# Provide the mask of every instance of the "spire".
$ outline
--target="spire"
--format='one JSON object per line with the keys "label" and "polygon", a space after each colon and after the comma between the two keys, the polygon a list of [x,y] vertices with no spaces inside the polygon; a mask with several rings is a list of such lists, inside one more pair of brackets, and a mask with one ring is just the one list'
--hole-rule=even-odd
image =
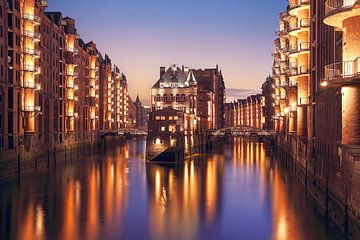
{"label": "spire", "polygon": [[135,102],[139,103],[140,102],[139,95],[137,93],[136,101]]}

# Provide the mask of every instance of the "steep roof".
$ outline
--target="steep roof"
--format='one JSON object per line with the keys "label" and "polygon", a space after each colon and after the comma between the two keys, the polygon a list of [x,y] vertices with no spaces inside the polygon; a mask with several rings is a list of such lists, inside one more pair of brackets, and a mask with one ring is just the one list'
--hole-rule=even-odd
{"label": "steep roof", "polygon": [[193,73],[189,68],[183,69],[180,68],[175,65],[171,65],[167,70],[155,84],[154,84],[153,88],[160,88],[161,83],[179,83],[181,87],[182,86],[185,87],[189,85],[191,83],[196,83],[196,79]]}

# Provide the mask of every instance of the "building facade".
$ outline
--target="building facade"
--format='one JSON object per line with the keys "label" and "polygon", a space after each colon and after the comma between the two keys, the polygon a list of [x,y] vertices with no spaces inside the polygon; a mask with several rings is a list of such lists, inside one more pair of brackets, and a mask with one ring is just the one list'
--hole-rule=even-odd
{"label": "building facade", "polygon": [[192,70],[188,68],[180,68],[175,65],[171,65],[167,70],[163,67],[160,68],[160,78],[151,89],[151,96],[152,106],[153,112],[169,108],[182,112],[186,114],[186,118],[184,122],[184,134],[194,134],[197,129],[197,82],[195,78],[194,74]]}
{"label": "building facade", "polygon": [[245,99],[240,99],[236,101],[229,103],[225,103],[225,123],[226,123],[225,127],[229,128],[230,127],[236,127],[241,126],[250,127],[258,129],[263,129],[265,125],[265,121],[263,113],[264,112],[265,100],[264,96],[260,94],[255,95],[251,95]]}
{"label": "building facade", "polygon": [[221,129],[224,125],[225,84],[221,70],[217,67],[213,69],[192,69],[183,66],[180,68],[175,65],[171,65],[166,71],[165,67],[160,67],[160,78],[153,87],[151,91],[152,107],[153,111],[169,108],[184,112],[185,116],[184,128],[186,134],[193,134],[197,132],[203,132],[215,129]]}
{"label": "building facade", "polygon": [[[273,103],[275,107],[274,119],[278,145],[288,153],[299,167],[298,174],[304,183],[326,213],[345,232],[355,239],[359,237],[360,230],[355,227],[354,222],[359,222],[360,205],[359,190],[356,183],[360,178],[356,163],[359,159],[360,139],[359,123],[360,115],[358,100],[359,94],[360,18],[360,2],[356,0],[343,1],[339,0],[289,0],[288,8],[279,16],[280,28],[276,33],[273,70],[275,93],[273,97]],[[346,217],[339,218],[339,214]]]}
{"label": "building facade", "polygon": [[114,130],[126,127],[127,123],[128,99],[127,81],[125,76],[117,67],[113,67],[109,56],[102,57],[94,42],[85,43],[79,35],[76,28],[76,21],[69,17],[63,17],[60,12],[46,12],[47,1],[33,0],[8,0],[0,2],[0,131],[0,156],[6,155],[6,160],[15,156],[23,160],[32,158],[46,151],[87,142],[96,141],[98,132],[106,130]]}

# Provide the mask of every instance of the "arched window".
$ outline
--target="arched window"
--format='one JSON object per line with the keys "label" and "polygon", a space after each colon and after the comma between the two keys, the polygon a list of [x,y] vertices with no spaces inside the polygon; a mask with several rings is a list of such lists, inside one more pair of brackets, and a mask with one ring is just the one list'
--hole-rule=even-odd
{"label": "arched window", "polygon": [[184,94],[182,94],[181,99],[181,101],[186,102],[186,95]]}
{"label": "arched window", "polygon": [[174,100],[174,96],[175,95],[171,94],[169,96],[169,102],[173,102]]}
{"label": "arched window", "polygon": [[163,101],[166,102],[168,101],[168,97],[167,94],[164,94],[163,97]]}
{"label": "arched window", "polygon": [[154,102],[160,102],[161,100],[160,94],[158,94],[156,95],[154,100],[156,101]]}
{"label": "arched window", "polygon": [[178,94],[176,94],[175,101],[178,102],[180,101],[180,95]]}

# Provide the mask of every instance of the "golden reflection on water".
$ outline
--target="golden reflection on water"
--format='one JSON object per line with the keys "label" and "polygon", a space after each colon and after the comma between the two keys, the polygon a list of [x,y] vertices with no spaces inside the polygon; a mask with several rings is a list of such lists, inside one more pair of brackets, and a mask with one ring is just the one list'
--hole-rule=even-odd
{"label": "golden reflection on water", "polygon": [[[139,166],[143,166],[143,170],[135,173],[143,175],[134,177],[141,179],[145,177],[145,191],[143,199],[131,199],[146,204],[146,211],[140,231],[148,231],[146,237],[153,239],[175,238],[186,239],[197,239],[201,227],[217,228],[224,208],[224,199],[227,195],[226,185],[250,185],[260,198],[253,201],[261,205],[251,205],[270,210],[269,222],[271,229],[269,238],[278,240],[289,239],[302,239],[304,235],[302,227],[296,219],[302,216],[301,209],[293,203],[289,195],[289,188],[282,173],[268,156],[263,144],[235,138],[228,146],[217,153],[195,159],[176,166],[161,166],[142,162],[145,150],[133,143],[117,149],[114,153],[100,158],[89,159],[87,164],[77,162],[69,164],[63,169],[59,169],[54,176],[41,177],[36,181],[28,181],[16,188],[16,194],[8,194],[3,198],[11,203],[11,223],[10,238],[25,240],[51,238],[68,240],[73,239],[93,239],[106,238],[107,234],[119,231],[126,231],[121,226],[128,220],[123,216],[128,216],[134,210],[129,207],[129,192],[140,186],[129,184],[129,174]],[[246,222],[246,219],[231,219],[231,221]],[[129,158],[138,162],[130,166]],[[258,179],[257,184],[253,184],[254,179]]]}

